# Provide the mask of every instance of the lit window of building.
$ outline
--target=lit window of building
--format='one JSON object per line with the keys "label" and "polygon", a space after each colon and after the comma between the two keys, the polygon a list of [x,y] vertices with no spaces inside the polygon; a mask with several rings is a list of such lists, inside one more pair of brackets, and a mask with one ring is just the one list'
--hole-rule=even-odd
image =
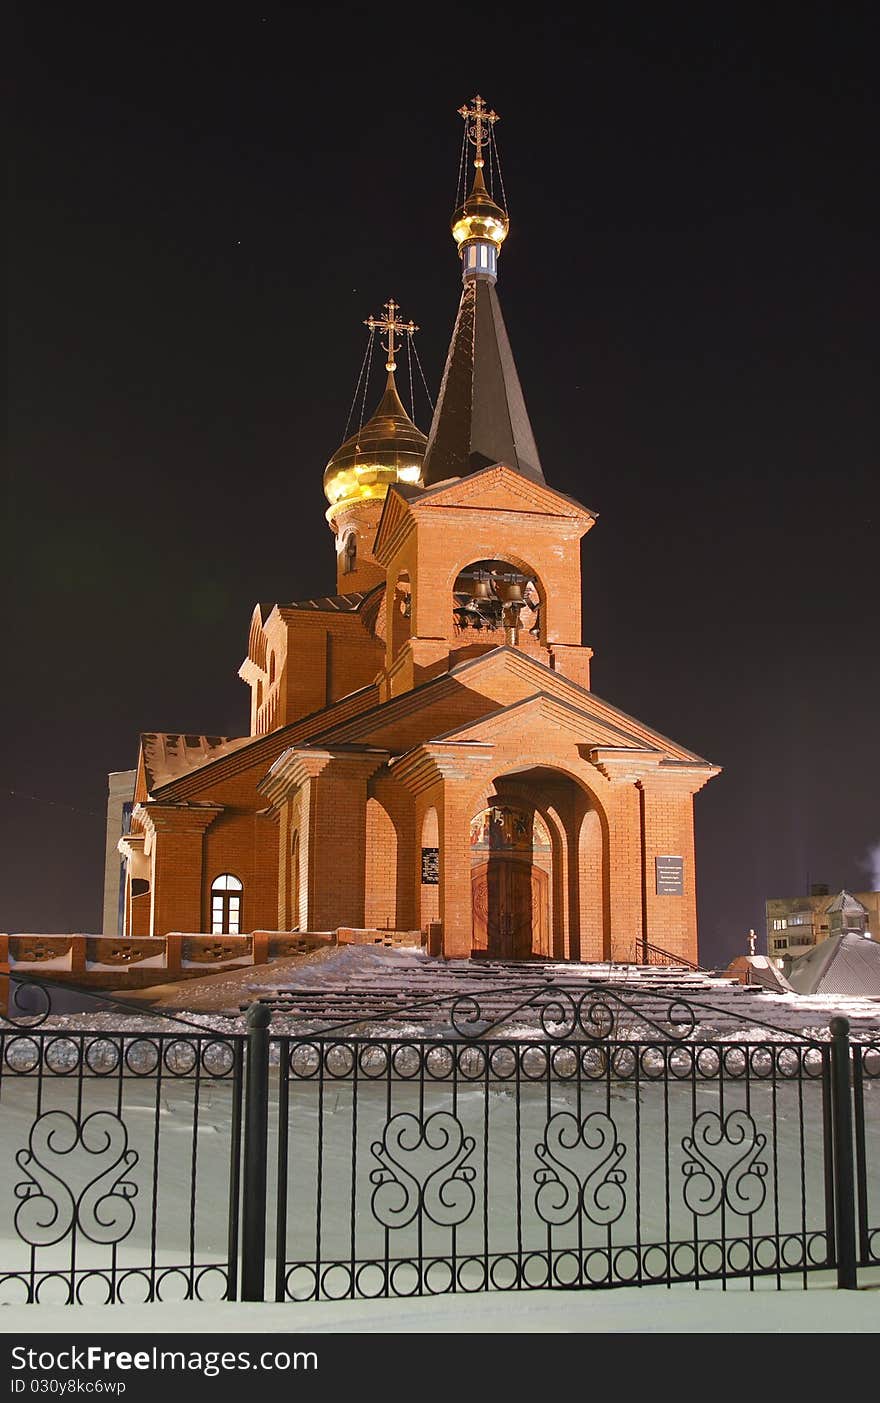
{"label": "lit window of building", "polygon": [[241,924],[242,882],[232,874],[226,873],[217,877],[212,884],[211,892],[212,900],[212,934],[240,934]]}

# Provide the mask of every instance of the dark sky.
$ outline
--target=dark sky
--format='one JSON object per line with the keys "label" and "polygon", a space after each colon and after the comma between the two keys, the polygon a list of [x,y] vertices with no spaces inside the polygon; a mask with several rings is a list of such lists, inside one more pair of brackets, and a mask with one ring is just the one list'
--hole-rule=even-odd
{"label": "dark sky", "polygon": [[742,951],[748,926],[763,932],[764,898],[803,891],[808,880],[862,890],[871,884],[865,856],[879,841],[877,720],[877,168],[868,7],[609,6],[527,22],[499,7],[407,6],[62,7],[21,5],[13,38],[14,196],[11,235],[11,495],[4,557],[9,568],[0,929],[99,930],[106,772],[134,764],[138,731],[246,732],[248,692],[237,677],[254,601],[303,598],[334,589],[333,539],[323,519],[322,468],[342,437],[364,346],[362,321],[392,293],[422,328],[417,345],[435,393],[461,286],[449,225],[461,142],[457,107],[479,90],[503,116],[497,130],[512,223],[498,287],[548,481],[601,513],[584,546],[585,641],[593,646],[596,693],[725,767],[696,800],[701,951],[712,962]]}

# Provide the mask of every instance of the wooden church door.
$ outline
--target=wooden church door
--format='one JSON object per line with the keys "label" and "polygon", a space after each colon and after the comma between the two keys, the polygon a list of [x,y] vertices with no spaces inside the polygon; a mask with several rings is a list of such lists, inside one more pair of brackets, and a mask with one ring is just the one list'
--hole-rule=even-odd
{"label": "wooden church door", "polygon": [[548,910],[548,874],[527,862],[499,854],[472,870],[474,949],[496,959],[516,960],[547,952]]}

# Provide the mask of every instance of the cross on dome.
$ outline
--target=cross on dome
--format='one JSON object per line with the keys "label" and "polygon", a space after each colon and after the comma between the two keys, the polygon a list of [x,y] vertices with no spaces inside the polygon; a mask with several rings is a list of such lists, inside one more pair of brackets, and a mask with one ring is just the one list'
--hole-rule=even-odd
{"label": "cross on dome", "polygon": [[483,130],[485,123],[491,128],[500,119],[498,114],[493,110],[487,110],[485,102],[478,93],[472,100],[472,106],[463,105],[458,111],[467,124],[467,137],[476,149],[474,164],[477,169],[483,168],[482,146],[486,138]]}
{"label": "cross on dome", "polygon": [[404,322],[397,319],[396,314],[400,307],[392,297],[384,305],[385,316],[380,318],[368,317],[364,323],[371,331],[379,331],[387,334],[387,340],[381,343],[387,354],[386,370],[392,372],[396,370],[395,354],[397,347],[395,343],[395,336],[411,335],[420,329],[413,321]]}

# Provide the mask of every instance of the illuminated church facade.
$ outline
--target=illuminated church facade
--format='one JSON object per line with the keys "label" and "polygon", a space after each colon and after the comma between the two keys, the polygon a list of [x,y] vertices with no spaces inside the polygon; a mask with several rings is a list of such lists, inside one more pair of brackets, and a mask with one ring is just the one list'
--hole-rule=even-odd
{"label": "illuminated church facade", "polygon": [[323,478],[336,557],[337,593],[288,604],[257,604],[239,674],[250,690],[250,734],[237,738],[149,733],[141,737],[130,828],[118,845],[124,861],[124,935],[194,932],[231,935],[257,931],[359,932],[422,931],[432,951],[447,956],[637,961],[653,946],[692,962],[698,957],[692,798],[718,768],[601,699],[590,688],[591,649],[582,642],[581,542],[596,514],[546,481],[498,301],[496,282],[508,215],[484,183],[484,161],[494,153],[494,115],[478,97],[463,112],[466,149],[474,151],[474,183],[452,218],[464,286],[428,438],[408,417],[395,385],[396,353],[417,327],[401,321],[393,300],[370,329],[383,335],[389,379],[376,413],[332,456]]}

